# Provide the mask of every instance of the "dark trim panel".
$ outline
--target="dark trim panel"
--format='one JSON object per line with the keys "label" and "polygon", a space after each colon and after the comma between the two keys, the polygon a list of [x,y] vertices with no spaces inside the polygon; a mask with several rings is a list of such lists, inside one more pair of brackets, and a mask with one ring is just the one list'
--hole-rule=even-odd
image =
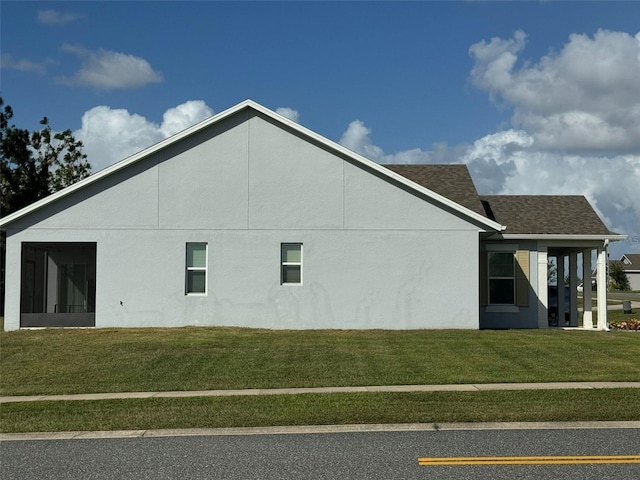
{"label": "dark trim panel", "polygon": [[20,317],[20,328],[39,327],[95,327],[95,313],[22,313]]}

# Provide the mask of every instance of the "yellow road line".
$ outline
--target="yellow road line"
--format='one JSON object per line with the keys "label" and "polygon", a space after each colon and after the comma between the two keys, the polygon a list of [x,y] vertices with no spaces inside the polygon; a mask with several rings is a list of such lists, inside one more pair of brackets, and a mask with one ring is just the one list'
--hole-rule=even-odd
{"label": "yellow road line", "polygon": [[640,455],[609,455],[607,456],[530,456],[508,457],[449,457],[431,458],[425,457],[417,459],[420,466],[474,465],[528,465],[567,464],[640,464]]}

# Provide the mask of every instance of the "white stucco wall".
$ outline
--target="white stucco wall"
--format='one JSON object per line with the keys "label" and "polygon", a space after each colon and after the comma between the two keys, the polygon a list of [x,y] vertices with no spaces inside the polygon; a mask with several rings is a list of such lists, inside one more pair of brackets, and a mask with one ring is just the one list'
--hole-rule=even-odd
{"label": "white stucco wall", "polygon": [[627,272],[627,278],[628,278],[631,290],[640,290],[640,272]]}
{"label": "white stucco wall", "polygon": [[[5,329],[19,328],[20,254],[21,242],[97,242],[96,327],[112,327],[203,325],[229,325],[277,328],[478,328],[478,227],[432,203],[284,129],[265,118],[245,111],[11,224],[8,232]],[[209,248],[206,296],[185,296],[185,242],[207,242]],[[280,244],[284,242],[304,243],[304,285],[280,285]]]}

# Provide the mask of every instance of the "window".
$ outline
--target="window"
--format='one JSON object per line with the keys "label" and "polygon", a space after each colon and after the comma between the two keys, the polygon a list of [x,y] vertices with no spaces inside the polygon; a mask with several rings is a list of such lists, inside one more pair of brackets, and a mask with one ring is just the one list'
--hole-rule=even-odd
{"label": "window", "polygon": [[302,243],[283,243],[281,246],[281,284],[302,284]]}
{"label": "window", "polygon": [[206,294],[207,251],[207,243],[187,243],[186,248],[186,294],[198,294],[202,295]]}
{"label": "window", "polygon": [[489,300],[489,304],[515,305],[515,255],[511,252],[488,252],[488,259]]}

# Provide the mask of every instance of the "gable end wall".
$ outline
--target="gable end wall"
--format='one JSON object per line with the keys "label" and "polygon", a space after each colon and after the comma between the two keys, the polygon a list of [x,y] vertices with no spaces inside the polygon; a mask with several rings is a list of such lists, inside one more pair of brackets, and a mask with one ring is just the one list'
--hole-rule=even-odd
{"label": "gable end wall", "polygon": [[[21,242],[96,242],[97,248],[96,327],[208,325],[232,325],[273,328],[478,328],[478,227],[418,195],[286,129],[259,114],[243,111],[46,207],[14,223],[8,231],[7,294],[6,329],[19,328],[20,250]],[[209,250],[207,295],[197,297],[184,295],[186,242],[207,242]],[[303,285],[280,286],[280,243],[303,242]]]}

